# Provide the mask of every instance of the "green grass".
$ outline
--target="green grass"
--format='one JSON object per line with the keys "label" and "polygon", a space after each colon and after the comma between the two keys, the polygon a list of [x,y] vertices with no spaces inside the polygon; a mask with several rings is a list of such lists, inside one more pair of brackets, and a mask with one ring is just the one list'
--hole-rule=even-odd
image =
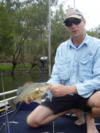
{"label": "green grass", "polygon": [[0,67],[0,71],[8,71],[12,70],[12,65],[1,65]]}
{"label": "green grass", "polygon": [[[13,66],[11,65],[13,64],[8,64],[10,65],[0,65],[0,72],[5,71],[11,71]],[[30,65],[28,64],[24,66],[18,65],[16,66],[15,70],[29,70],[30,69]],[[38,70],[40,69],[36,66],[33,68],[33,71]]]}

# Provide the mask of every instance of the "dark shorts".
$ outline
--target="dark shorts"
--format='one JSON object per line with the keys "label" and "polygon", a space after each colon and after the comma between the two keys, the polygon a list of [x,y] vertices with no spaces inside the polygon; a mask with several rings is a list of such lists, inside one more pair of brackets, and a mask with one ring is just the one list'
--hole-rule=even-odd
{"label": "dark shorts", "polygon": [[45,106],[51,109],[54,113],[55,114],[66,111],[70,109],[78,109],[82,110],[86,112],[90,110],[91,108],[87,106],[87,100],[89,100],[81,97],[81,96],[74,94],[76,95],[67,95],[63,97],[53,97],[51,101],[50,100],[48,97],[45,101],[44,101],[40,104],[44,106]]}

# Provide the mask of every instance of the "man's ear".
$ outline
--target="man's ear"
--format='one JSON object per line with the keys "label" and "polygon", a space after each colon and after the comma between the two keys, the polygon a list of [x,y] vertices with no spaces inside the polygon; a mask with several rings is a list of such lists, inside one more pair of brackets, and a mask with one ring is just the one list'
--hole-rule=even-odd
{"label": "man's ear", "polygon": [[83,21],[86,26],[86,20],[84,19]]}

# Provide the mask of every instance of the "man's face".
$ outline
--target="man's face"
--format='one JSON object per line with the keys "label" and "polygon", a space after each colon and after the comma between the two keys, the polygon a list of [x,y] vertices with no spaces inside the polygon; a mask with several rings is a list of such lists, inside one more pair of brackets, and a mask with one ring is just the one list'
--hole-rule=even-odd
{"label": "man's face", "polygon": [[84,35],[85,27],[85,20],[82,20],[74,18],[71,18],[66,21],[67,23],[66,22],[66,27],[70,34],[72,38],[78,37],[82,35],[83,33]]}

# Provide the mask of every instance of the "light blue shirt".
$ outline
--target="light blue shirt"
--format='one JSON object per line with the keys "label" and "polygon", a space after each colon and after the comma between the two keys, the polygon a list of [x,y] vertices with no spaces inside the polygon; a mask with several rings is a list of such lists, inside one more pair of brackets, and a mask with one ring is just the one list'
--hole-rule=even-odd
{"label": "light blue shirt", "polygon": [[[55,64],[54,64],[50,80],[47,82],[54,84],[62,84],[66,86],[69,85],[67,86],[75,85],[77,89],[78,94],[83,97],[86,98],[87,98],[96,90],[100,90],[100,40],[96,38],[90,36],[86,34],[85,38],[78,48],[74,46],[70,38],[69,40],[68,40],[60,44],[58,48],[57,49],[55,60]],[[50,92],[49,93],[50,95]]]}

